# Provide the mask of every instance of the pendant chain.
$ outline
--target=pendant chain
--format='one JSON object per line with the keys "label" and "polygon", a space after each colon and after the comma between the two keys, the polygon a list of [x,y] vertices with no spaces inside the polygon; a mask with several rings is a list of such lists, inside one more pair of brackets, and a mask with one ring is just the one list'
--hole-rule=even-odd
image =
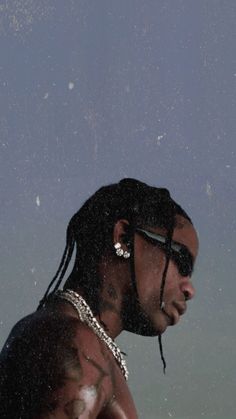
{"label": "pendant chain", "polygon": [[128,376],[129,374],[124,357],[119,348],[112,338],[108,336],[104,329],[93,315],[92,311],[89,306],[86,302],[79,294],[72,290],[68,289],[64,291],[59,290],[55,293],[57,297],[67,301],[75,308],[78,314],[80,319],[83,323],[87,324],[89,328],[91,328],[96,335],[103,341],[112,353],[118,364],[119,365],[126,380],[128,380]]}

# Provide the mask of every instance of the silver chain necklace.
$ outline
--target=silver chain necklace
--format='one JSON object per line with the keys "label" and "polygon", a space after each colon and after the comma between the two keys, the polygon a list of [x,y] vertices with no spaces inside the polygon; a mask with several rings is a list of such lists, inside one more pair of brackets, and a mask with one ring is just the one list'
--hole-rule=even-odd
{"label": "silver chain necklace", "polygon": [[75,308],[78,313],[80,319],[83,323],[87,324],[89,328],[91,328],[96,335],[103,341],[112,353],[117,362],[120,367],[123,374],[127,381],[129,373],[126,364],[126,362],[119,348],[112,338],[108,336],[106,332],[93,315],[93,314],[89,306],[83,298],[79,294],[72,290],[68,289],[64,291],[59,290],[55,293],[58,297],[69,302]]}

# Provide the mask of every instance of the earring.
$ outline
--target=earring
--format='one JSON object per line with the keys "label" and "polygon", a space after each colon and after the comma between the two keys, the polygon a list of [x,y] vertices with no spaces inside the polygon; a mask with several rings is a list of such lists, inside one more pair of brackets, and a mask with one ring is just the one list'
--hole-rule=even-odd
{"label": "earring", "polygon": [[121,257],[122,256],[124,255],[124,251],[121,247],[121,244],[118,242],[114,244],[114,249],[115,247],[117,256]]}
{"label": "earring", "polygon": [[126,251],[123,250],[121,246],[121,243],[118,242],[114,244],[114,249],[115,247],[117,256],[122,257],[124,257],[126,259],[130,257],[130,252]]}
{"label": "earring", "polygon": [[127,259],[130,257],[130,252],[126,251],[125,250],[123,256],[126,260]]}

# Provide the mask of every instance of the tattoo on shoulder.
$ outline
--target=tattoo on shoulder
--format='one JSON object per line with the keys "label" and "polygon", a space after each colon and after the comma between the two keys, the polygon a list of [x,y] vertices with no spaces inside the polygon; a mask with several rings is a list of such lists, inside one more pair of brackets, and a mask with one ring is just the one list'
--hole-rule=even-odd
{"label": "tattoo on shoulder", "polygon": [[[109,361],[106,351],[101,352],[102,359],[101,363],[78,348],[75,342],[77,323],[69,318],[55,316],[44,321],[40,320],[31,327],[22,332],[21,339],[16,338],[12,344],[11,349],[14,353],[14,357],[9,355],[0,366],[1,375],[0,384],[0,399],[1,403],[0,410],[4,409],[9,412],[9,417],[14,417],[16,411],[23,416],[27,412],[32,412],[32,417],[38,417],[48,415],[53,415],[60,405],[61,396],[66,388],[66,393],[74,400],[65,399],[67,416],[72,419],[80,418],[85,410],[92,411],[95,403],[99,402],[103,399],[104,391],[103,380],[111,374]],[[95,371],[93,382],[87,383],[86,374],[83,368],[84,361],[90,364]],[[18,359],[27,359],[27,363],[18,363]],[[75,394],[71,394],[71,384],[75,390]],[[11,391],[15,388],[20,389],[16,394]],[[5,371],[13,371],[10,375],[5,374]],[[1,388],[7,389],[2,393]],[[31,351],[27,350],[30,346]]]}
{"label": "tattoo on shoulder", "polygon": [[87,356],[83,352],[83,355],[85,358],[87,362],[91,363],[91,365],[95,368],[96,368],[99,373],[99,374],[96,384],[95,382],[95,387],[98,389],[102,381],[105,377],[109,375],[108,372],[103,369],[98,363],[91,358]]}
{"label": "tattoo on shoulder", "polygon": [[86,404],[84,400],[78,399],[76,399],[69,402],[65,405],[64,412],[68,417],[68,419],[76,419],[80,418],[81,414],[83,414],[86,408]]}
{"label": "tattoo on shoulder", "polygon": [[101,399],[102,391],[102,381],[108,374],[95,360],[88,356],[83,352],[82,355],[88,363],[89,362],[98,372],[98,376],[96,382],[92,385],[79,385],[79,398],[74,399],[70,401],[66,404],[64,408],[64,412],[68,417],[68,419],[79,419],[85,411],[90,418],[89,414],[93,409],[95,404]]}

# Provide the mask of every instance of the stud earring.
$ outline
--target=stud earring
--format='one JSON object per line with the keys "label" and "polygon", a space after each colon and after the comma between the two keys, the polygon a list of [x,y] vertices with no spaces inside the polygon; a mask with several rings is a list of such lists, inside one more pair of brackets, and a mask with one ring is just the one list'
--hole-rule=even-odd
{"label": "stud earring", "polygon": [[127,259],[130,257],[130,252],[126,251],[125,250],[123,256],[126,260]]}
{"label": "stud earring", "polygon": [[121,243],[118,242],[114,244],[114,249],[115,247],[117,256],[121,257],[122,256],[124,255],[124,251],[121,247]]}
{"label": "stud earring", "polygon": [[126,251],[123,250],[121,246],[121,243],[118,242],[114,244],[114,249],[115,247],[117,256],[122,257],[124,257],[126,259],[130,257],[130,252]]}

